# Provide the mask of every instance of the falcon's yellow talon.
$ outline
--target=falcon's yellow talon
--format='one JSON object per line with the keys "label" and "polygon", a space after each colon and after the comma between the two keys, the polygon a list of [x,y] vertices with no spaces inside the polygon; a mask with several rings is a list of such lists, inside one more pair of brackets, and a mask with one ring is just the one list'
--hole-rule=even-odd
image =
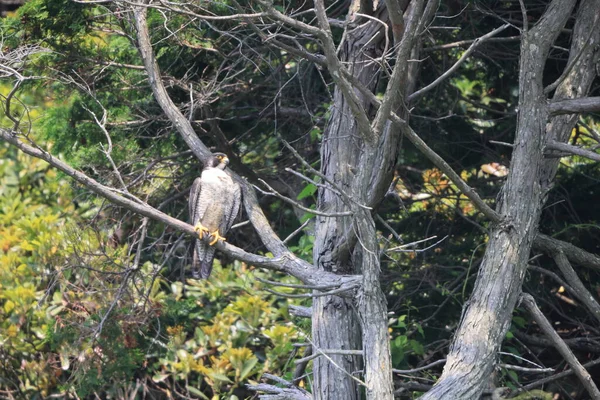
{"label": "falcon's yellow talon", "polygon": [[217,230],[209,235],[212,237],[214,238],[209,243],[211,246],[215,244],[220,240],[226,241],[226,238],[221,236]]}
{"label": "falcon's yellow talon", "polygon": [[200,239],[203,239],[204,235],[210,235],[210,234],[209,230],[200,223],[199,223],[195,225],[194,229],[198,234]]}

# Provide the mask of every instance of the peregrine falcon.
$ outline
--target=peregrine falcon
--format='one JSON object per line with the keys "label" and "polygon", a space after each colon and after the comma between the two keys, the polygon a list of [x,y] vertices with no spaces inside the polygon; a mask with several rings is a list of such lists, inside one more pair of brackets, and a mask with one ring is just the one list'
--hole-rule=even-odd
{"label": "peregrine falcon", "polygon": [[192,276],[197,279],[208,279],[212,270],[215,249],[213,245],[219,240],[226,240],[223,236],[227,233],[238,213],[241,201],[241,187],[224,171],[229,162],[228,157],[222,153],[214,153],[207,161],[200,177],[195,180],[192,186],[189,199],[189,212],[191,221],[199,235],[199,240],[195,239],[194,252],[192,263]]}

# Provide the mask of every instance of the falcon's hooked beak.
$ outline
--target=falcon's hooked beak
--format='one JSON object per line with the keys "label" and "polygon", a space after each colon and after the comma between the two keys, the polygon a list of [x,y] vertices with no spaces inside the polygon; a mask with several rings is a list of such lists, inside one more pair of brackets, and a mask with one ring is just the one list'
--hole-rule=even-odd
{"label": "falcon's hooked beak", "polygon": [[229,158],[227,156],[223,156],[220,160],[222,164],[228,165],[229,163]]}

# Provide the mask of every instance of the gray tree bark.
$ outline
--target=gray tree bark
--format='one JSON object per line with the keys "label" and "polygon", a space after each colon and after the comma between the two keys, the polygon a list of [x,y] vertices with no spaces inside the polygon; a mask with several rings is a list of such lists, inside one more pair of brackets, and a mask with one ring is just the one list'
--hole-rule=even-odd
{"label": "gray tree bark", "polygon": [[[347,193],[351,201],[326,188],[319,190],[318,209],[333,212],[353,211],[353,216],[338,218],[318,217],[315,224],[314,263],[322,270],[345,274],[362,274],[362,284],[353,300],[332,296],[314,298],[313,304],[313,338],[316,348],[355,349],[363,348],[363,358],[348,356],[330,356],[337,366],[321,356],[313,362],[314,377],[313,392],[314,399],[361,399],[361,384],[350,374],[365,367],[364,389],[368,399],[393,399],[390,346],[387,330],[387,304],[379,282],[379,250],[373,216],[367,207],[378,204],[386,193],[393,176],[400,136],[397,128],[388,122],[380,135],[374,135],[372,130],[365,132],[357,121],[357,117],[342,88],[337,84],[334,94],[331,117],[323,136],[321,151],[321,172],[332,182]],[[388,9],[382,3],[377,10],[366,10],[364,4],[348,16],[361,21],[348,28],[339,58],[346,66],[354,84],[358,83],[371,91],[376,88],[381,65],[372,61],[382,56],[384,49],[385,33],[381,22],[365,19],[351,14],[357,11],[374,15],[381,21],[388,22]],[[356,90],[355,95],[370,121],[375,115],[375,110],[369,98]],[[392,2],[401,18],[409,3]],[[400,41],[404,32],[400,31],[394,38]],[[408,75],[404,70],[399,77]],[[411,27],[416,30],[416,23]]]}
{"label": "gray tree bark", "polygon": [[[442,376],[432,390],[424,395],[422,399],[475,399],[479,397],[493,371],[497,354],[510,324],[512,312],[519,297],[530,251],[536,235],[540,214],[558,166],[558,159],[544,160],[545,145],[549,141],[565,142],[576,120],[573,116],[556,117],[549,122],[548,102],[542,82],[544,66],[551,46],[577,3],[573,0],[554,0],[532,30],[523,30],[521,46],[520,73],[520,91],[517,131],[508,179],[502,191],[497,208],[503,220],[493,228],[474,290],[454,339]],[[583,52],[578,61],[558,87],[554,97],[560,99],[584,96],[588,91],[594,75],[593,49],[600,39],[600,31],[594,24],[600,5],[598,0],[587,0],[580,3],[569,62]]]}
{"label": "gray tree bark", "polygon": [[[321,171],[331,181],[359,202],[364,198],[364,189],[355,185],[356,176],[361,167],[359,163],[365,144],[353,114],[340,88],[335,87],[331,117],[324,132],[321,150]],[[318,348],[345,349],[362,349],[360,322],[352,301],[335,296],[316,297],[313,302],[312,330],[314,345]],[[360,266],[356,265],[352,254],[356,241],[352,217],[335,218],[317,217],[315,225],[315,240],[313,253],[314,263],[318,268],[326,271],[344,274],[360,274]],[[346,399],[351,400],[360,398],[359,384],[351,377],[351,373],[362,369],[362,358],[357,356],[330,355],[340,369],[323,357],[317,358],[313,363],[314,376],[313,391],[314,399]],[[382,38],[382,27],[373,21],[362,28],[349,29],[340,57],[341,61],[349,63],[349,72],[369,89],[376,87],[379,68],[377,64],[369,62],[369,57],[375,58],[382,55],[381,40],[371,43],[365,52],[363,48],[376,33]],[[333,212],[350,211],[351,207],[347,200],[327,189],[320,189],[318,196],[318,209]],[[369,106],[369,102],[360,96],[361,104],[366,110]]]}

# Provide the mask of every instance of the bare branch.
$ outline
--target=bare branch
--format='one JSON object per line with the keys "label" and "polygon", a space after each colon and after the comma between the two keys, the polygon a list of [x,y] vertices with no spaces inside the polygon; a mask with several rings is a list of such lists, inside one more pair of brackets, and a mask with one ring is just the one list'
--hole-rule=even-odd
{"label": "bare branch", "polygon": [[306,212],[316,215],[327,217],[341,217],[354,215],[351,211],[335,213],[329,213],[321,211],[308,208],[304,206],[298,202],[291,199],[281,194],[276,191],[263,180],[259,178],[259,181],[265,185],[269,191],[265,191],[255,186],[257,190],[266,195],[274,196]]}
{"label": "bare branch", "polygon": [[447,234],[446,236],[434,243],[422,249],[410,249],[410,247],[414,247],[418,244],[431,240],[436,239],[438,236],[433,236],[428,238],[401,245],[387,250],[387,252],[406,252],[419,253],[424,252],[436,246],[448,238]]}
{"label": "bare branch", "polygon": [[366,112],[353,88],[345,77],[345,68],[337,56],[337,50],[333,41],[333,38],[328,21],[323,0],[315,0],[315,8],[317,17],[320,27],[324,34],[321,38],[323,49],[326,59],[329,71],[332,77],[342,92],[356,120],[359,127],[359,132],[366,142],[372,145],[376,144],[376,138],[373,134]]}
{"label": "bare branch", "polygon": [[[432,46],[424,48],[422,52],[430,52],[448,49],[453,48],[460,47],[468,45],[479,39],[471,39],[469,40],[464,40],[448,43],[441,45]],[[494,43],[503,42],[515,42],[520,40],[521,36],[509,36],[511,37],[491,38],[486,41],[489,42],[496,42]]]}
{"label": "bare branch", "polygon": [[288,16],[280,12],[274,7],[272,3],[262,0],[257,0],[261,5],[267,9],[268,15],[276,20],[281,22],[287,26],[298,29],[307,33],[315,36],[321,39],[325,37],[326,33],[323,30],[308,24],[302,22]]}
{"label": "bare branch", "polygon": [[[138,199],[134,200],[123,195],[109,187],[103,185],[81,172],[74,169],[70,166],[47,152],[20,141],[18,137],[5,129],[0,129],[0,139],[9,143],[28,155],[41,159],[63,172],[93,192],[115,204],[154,220],[160,222],[194,237],[198,236],[193,226],[161,212]],[[257,266],[288,273],[309,285],[331,285],[339,288],[336,292],[340,294],[353,290],[360,285],[358,276],[343,276],[314,269],[312,265],[295,256],[283,246],[284,251],[278,251],[275,258],[270,258],[249,253],[226,242],[220,241],[215,245],[222,252],[235,259]],[[262,224],[254,223],[255,227],[262,237],[271,238],[269,231],[261,231]],[[257,218],[258,211],[252,207],[246,209]],[[251,193],[244,197],[252,197]],[[244,201],[252,201],[245,198]],[[272,248],[277,249],[276,245]]]}
{"label": "bare branch", "polygon": [[571,99],[555,101],[550,103],[548,107],[550,115],[554,115],[567,114],[596,112],[600,111],[600,97],[584,97],[586,98]]}
{"label": "bare branch", "polygon": [[600,161],[600,154],[596,153],[596,152],[572,145],[555,141],[549,141],[546,145],[546,149],[556,150],[580,156],[596,161]]}
{"label": "bare branch", "polygon": [[600,399],[600,392],[596,386],[588,372],[581,364],[569,348],[552,327],[550,323],[536,305],[534,298],[528,294],[521,294],[521,300],[540,328],[553,343],[555,347],[574,371],[577,376],[592,398],[596,399]]}
{"label": "bare branch", "polygon": [[284,242],[281,243],[286,244],[298,234],[305,228],[308,226],[311,220],[312,219],[307,219],[302,225],[293,232],[288,235],[283,241]]}
{"label": "bare branch", "polygon": [[392,120],[399,125],[404,135],[428,158],[457,186],[462,193],[472,201],[475,206],[480,211],[493,222],[501,222],[501,216],[481,199],[474,189],[469,186],[448,164],[445,160],[431,149],[412,129],[406,122],[399,118],[396,114],[392,113]]}
{"label": "bare branch", "polygon": [[552,255],[557,265],[565,278],[574,289],[574,290],[571,294],[579,299],[597,319],[600,322],[600,305],[580,279],[563,252],[557,251]]}
{"label": "bare branch", "polygon": [[[376,139],[378,139],[391,112],[396,110],[404,99],[404,92],[401,88],[401,85],[405,79],[408,69],[408,61],[416,39],[419,30],[424,1],[418,0],[411,5],[411,9],[403,36],[398,48],[395,66],[385,91],[383,99],[372,124],[373,133]],[[391,20],[396,26],[399,21]],[[392,15],[396,14],[392,11]]]}
{"label": "bare branch", "polygon": [[534,244],[535,247],[549,254],[557,251],[562,252],[573,262],[585,267],[600,271],[600,257],[594,254],[588,252],[580,248],[569,243],[558,240],[546,235],[538,233],[535,239]]}
{"label": "bare branch", "polygon": [[424,366],[412,369],[406,370],[392,369],[392,372],[402,374],[409,374],[419,372],[433,367],[442,364],[446,363],[446,359],[440,359],[435,361]]}
{"label": "bare branch", "polygon": [[497,28],[475,40],[471,45],[455,63],[450,68],[434,81],[416,92],[412,93],[408,98],[409,103],[416,100],[427,92],[433,89],[453,74],[468,58],[477,48],[480,45],[489,39],[508,28],[510,24],[505,24],[498,28]]}
{"label": "bare branch", "polygon": [[298,359],[293,362],[296,364],[301,364],[312,360],[322,355],[328,354],[343,355],[348,355],[363,356],[363,350],[347,350],[325,349],[318,349],[317,352],[305,357]]}
{"label": "bare branch", "polygon": [[[547,383],[552,382],[567,376],[574,374],[574,369],[569,369],[569,370],[547,377],[531,383],[518,390],[516,394],[520,393],[531,390],[531,389],[542,386]],[[600,364],[600,359],[597,359],[584,364],[583,363],[583,367],[590,368]]]}
{"label": "bare branch", "polygon": [[138,47],[141,56],[148,75],[149,82],[155,98],[161,107],[163,111],[174,125],[188,146],[200,160],[205,160],[209,157],[211,153],[207,147],[200,141],[190,123],[173,102],[167,92],[161,77],[159,69],[154,56],[148,31],[148,27],[146,17],[147,10],[144,8],[136,7],[134,10],[134,18],[137,31]]}

